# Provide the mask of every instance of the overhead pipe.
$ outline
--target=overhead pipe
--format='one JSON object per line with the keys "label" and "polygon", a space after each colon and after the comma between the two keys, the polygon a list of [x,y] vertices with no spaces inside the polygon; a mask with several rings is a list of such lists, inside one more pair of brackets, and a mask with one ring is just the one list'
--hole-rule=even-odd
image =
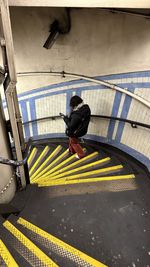
{"label": "overhead pipe", "polygon": [[49,49],[51,48],[59,35],[60,34],[68,34],[71,28],[71,22],[69,8],[65,8],[66,13],[66,17],[65,21],[64,19],[65,23],[64,22],[57,19],[56,18],[50,26],[50,27],[49,31],[50,33],[46,41],[43,46],[44,48]]}
{"label": "overhead pipe", "polygon": [[105,81],[90,77],[91,76],[82,75],[73,73],[69,73],[62,71],[64,72],[54,72],[52,71],[48,72],[44,72],[41,71],[37,72],[21,72],[17,73],[18,78],[19,77],[28,76],[32,76],[53,75],[65,77],[72,77],[80,79],[83,79],[94,83],[99,84],[112,89],[113,90],[115,90],[125,94],[131,97],[144,105],[149,108],[150,108],[150,102],[147,100],[138,95],[135,94],[129,91],[128,90],[127,88],[123,88],[119,86],[113,84]]}

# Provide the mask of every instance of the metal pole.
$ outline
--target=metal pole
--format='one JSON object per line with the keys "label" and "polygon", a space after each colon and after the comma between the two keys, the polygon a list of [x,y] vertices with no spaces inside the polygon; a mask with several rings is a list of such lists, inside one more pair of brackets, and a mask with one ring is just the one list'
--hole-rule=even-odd
{"label": "metal pole", "polygon": [[[16,189],[15,168],[12,166],[11,166],[0,164],[0,204],[5,203],[7,203],[11,201],[15,194]],[[6,130],[5,118],[2,105],[1,96],[0,97],[0,134],[1,138],[0,147],[0,154],[4,157],[9,158],[11,157],[11,153],[9,145],[9,139],[8,134]]]}
{"label": "metal pole", "polygon": [[123,88],[121,87],[106,81],[94,78],[84,75],[80,74],[70,73],[62,71],[62,72],[45,71],[43,72],[38,71],[36,72],[28,72],[18,73],[17,77],[32,76],[36,76],[53,75],[65,77],[70,77],[74,78],[83,79],[87,81],[93,82],[93,83],[102,85],[111,89],[114,90],[118,91],[127,95],[131,97],[147,107],[150,108],[150,102],[142,97],[129,91],[128,90],[127,88]]}
{"label": "metal pole", "polygon": [[[1,0],[1,14],[3,30],[4,37],[5,41],[8,70],[9,80],[10,80],[5,91],[7,103],[8,105],[8,110],[11,124],[14,140],[15,145],[16,149],[17,159],[19,161],[23,160],[22,151],[24,149],[24,141],[22,125],[21,118],[18,101],[17,96],[16,87],[17,79],[15,67],[14,55],[14,51],[12,35],[9,10],[8,4],[8,0]],[[21,178],[22,187],[24,188],[26,185],[24,166],[19,166]],[[21,149],[22,146],[22,150]]]}
{"label": "metal pole", "polygon": [[[14,140],[15,144],[16,152],[17,156],[17,160],[19,161],[23,160],[23,158],[22,154],[20,141],[19,137],[17,124],[15,114],[15,109],[13,99],[12,92],[8,93],[7,92],[6,97],[8,106],[8,110],[11,124],[13,135]],[[25,176],[24,166],[19,166],[21,181],[23,189],[26,185],[26,181]],[[12,86],[11,84],[10,86]]]}

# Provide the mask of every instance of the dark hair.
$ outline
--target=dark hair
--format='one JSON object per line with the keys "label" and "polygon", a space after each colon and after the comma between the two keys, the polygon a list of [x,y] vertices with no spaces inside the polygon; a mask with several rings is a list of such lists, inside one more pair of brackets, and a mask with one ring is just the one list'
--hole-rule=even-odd
{"label": "dark hair", "polygon": [[70,107],[74,108],[79,105],[79,104],[83,102],[83,100],[78,96],[77,95],[73,96],[70,100]]}

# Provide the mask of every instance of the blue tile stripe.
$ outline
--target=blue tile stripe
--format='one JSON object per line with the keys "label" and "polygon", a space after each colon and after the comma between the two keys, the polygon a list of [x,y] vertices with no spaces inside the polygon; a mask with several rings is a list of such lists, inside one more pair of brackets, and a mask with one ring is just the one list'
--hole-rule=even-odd
{"label": "blue tile stripe", "polygon": [[71,91],[69,92],[67,92],[66,97],[66,114],[69,114],[70,112],[70,100],[73,95],[73,92]]}
{"label": "blue tile stripe", "polygon": [[[122,93],[117,91],[116,90],[115,97],[112,110],[111,117],[117,117],[119,109],[119,108],[121,101]],[[108,132],[107,136],[108,140],[111,140],[112,138],[115,127],[116,121],[112,120],[110,120],[108,128]]]}
{"label": "blue tile stripe", "polygon": [[[43,97],[46,97],[52,95],[63,94],[74,91],[78,92],[79,91],[81,92],[87,90],[85,91],[91,90],[95,90],[106,89],[110,90],[111,89],[107,87],[102,85],[94,85],[92,84],[88,86],[81,87],[80,90],[75,88],[67,89],[65,89],[61,91],[59,91],[60,87],[58,87],[58,90],[54,92],[49,92],[47,93],[43,88],[43,94],[37,94],[34,96],[30,95],[32,96],[27,95],[27,98],[24,98],[24,102],[26,99],[27,101],[32,98],[35,99],[39,99]],[[142,82],[142,83],[132,83],[133,84],[134,84],[135,88],[145,88],[150,89],[150,83],[146,83]],[[131,83],[123,83],[116,84],[122,88],[126,88],[130,87]],[[22,97],[19,94],[18,97],[19,101],[23,101],[19,99]],[[6,106],[5,102],[3,102],[4,107]],[[32,93],[33,95],[33,92]]]}
{"label": "blue tile stripe", "polygon": [[[20,99],[22,96],[22,94],[19,94],[18,97],[19,101],[28,101],[30,99],[37,99],[45,97],[52,95],[54,95],[66,93],[75,91],[80,94],[83,91],[88,90],[92,90],[109,89],[110,91],[110,88],[100,85],[93,85],[91,82],[91,85],[82,87],[80,88],[76,87],[78,88],[66,89],[61,91],[57,90],[58,91],[46,93],[45,87],[39,89],[44,93],[40,95],[37,94],[36,96],[32,96],[33,93],[37,93],[38,92],[38,88],[37,90],[32,90],[30,94],[28,92],[24,93],[25,94],[23,95],[28,97],[22,100]],[[150,82],[145,82],[147,83],[141,82],[143,83],[139,82],[141,83],[132,83],[137,89],[140,88],[150,89]],[[123,88],[127,88],[130,87],[131,83],[119,83],[117,85]],[[3,105],[4,109],[6,107],[6,103],[4,99],[3,101]],[[57,84],[58,88],[59,90],[60,88]],[[31,93],[31,98],[30,96]],[[50,90],[50,87],[49,88]]]}
{"label": "blue tile stripe", "polygon": [[[102,76],[96,76],[92,78],[95,78],[101,80],[111,80],[116,79],[131,78],[146,77],[150,77],[150,72],[149,70],[147,71],[134,72],[128,73],[114,74]],[[60,88],[64,86],[66,86],[85,83],[88,81],[84,80],[78,79],[73,81],[63,82],[58,84],[50,85],[44,87],[38,88],[36,88],[31,91],[29,91],[19,94],[20,97],[23,96],[29,95],[33,93],[34,92],[39,92],[51,89]]]}
{"label": "blue tile stripe", "polygon": [[[28,113],[27,108],[27,102],[21,101],[20,100],[20,105],[22,114],[22,118],[23,122],[29,121]],[[30,137],[30,133],[29,124],[26,124],[24,127],[24,129],[25,137],[28,138]]]}
{"label": "blue tile stripe", "polygon": [[[121,115],[120,117],[126,119],[127,119],[128,113],[129,112],[132,99],[132,97],[131,97],[127,95],[126,94],[125,99],[122,110]],[[121,122],[121,120],[118,125],[118,127],[115,139],[116,140],[119,142],[121,141],[121,139],[123,132],[125,124],[125,122]],[[132,83],[129,88],[128,86],[128,90],[133,93],[134,93],[135,88]]]}
{"label": "blue tile stripe", "polygon": [[[30,111],[31,120],[36,120],[37,116],[36,118],[36,109],[35,100],[34,99],[30,99],[29,101]],[[33,122],[32,125],[33,137],[35,134],[35,137],[38,133],[38,131],[37,122]]]}
{"label": "blue tile stripe", "polygon": [[82,95],[82,89],[78,88],[75,90],[76,95],[77,95],[82,98],[81,93]]}

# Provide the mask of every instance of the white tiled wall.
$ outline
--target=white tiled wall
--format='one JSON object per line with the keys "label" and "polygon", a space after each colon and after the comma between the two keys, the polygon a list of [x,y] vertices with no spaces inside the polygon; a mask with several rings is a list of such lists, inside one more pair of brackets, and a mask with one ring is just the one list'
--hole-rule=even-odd
{"label": "white tiled wall", "polygon": [[[85,103],[89,104],[91,109],[91,113],[97,115],[104,115],[111,116],[111,113],[113,105],[115,94],[115,92],[110,89],[100,89],[98,90],[93,90],[89,91],[87,90],[82,92],[82,95],[81,95]],[[97,118],[92,118],[90,124],[88,132],[89,134],[96,135],[104,137],[108,136],[107,135],[109,123],[109,120],[101,120]]]}
{"label": "white tiled wall", "polygon": [[66,94],[60,94],[58,95],[54,95],[50,96],[42,97],[41,98],[36,100],[36,114],[37,118],[39,118],[43,117],[59,115],[60,112],[65,113],[66,111]]}
{"label": "white tiled wall", "polygon": [[132,128],[129,124],[126,124],[125,126],[121,140],[121,144],[122,143],[135,150],[143,154],[149,158],[150,160],[150,130],[140,127],[136,128]]}
{"label": "white tiled wall", "polygon": [[[59,115],[60,112],[64,113],[65,115],[66,111],[66,94],[61,94],[59,95],[55,95],[41,98],[35,101],[36,105],[36,114],[37,118]],[[58,133],[63,133],[65,130],[64,120],[48,120],[46,121],[39,121],[37,126],[38,128],[38,134]]]}
{"label": "white tiled wall", "polygon": [[[122,143],[140,152],[150,158],[150,130],[142,127],[134,128],[127,124],[125,124],[121,140],[121,144]],[[127,119],[141,122],[150,125],[150,110],[145,106],[133,99],[132,100]],[[140,88],[136,89],[135,90],[135,94],[139,95],[145,99],[149,101],[150,101],[150,89],[148,88]]]}
{"label": "white tiled wall", "polygon": [[91,113],[97,115],[106,115],[110,116],[111,114],[112,109],[114,100],[115,92],[110,89],[99,89],[99,90],[83,91],[81,97],[83,98],[84,102],[89,104],[91,109]]}
{"label": "white tiled wall", "polygon": [[38,135],[42,135],[54,133],[54,134],[57,133],[65,133],[65,124],[63,120],[61,119],[56,119],[56,120],[40,121],[38,123]]}
{"label": "white tiled wall", "polygon": [[[36,112],[36,118],[40,118],[50,116],[54,116],[59,114],[59,112],[66,113],[67,93],[71,91],[73,95],[78,91],[75,90],[81,89],[81,96],[83,99],[85,104],[88,103],[91,109],[91,113],[97,115],[104,115],[111,116],[115,97],[116,91],[108,88],[102,87],[97,84],[90,82],[83,82],[79,80],[79,82],[74,84],[70,83],[64,85],[59,88],[59,85],[54,88],[49,87],[49,88],[44,89],[39,92],[34,89],[32,95],[25,96],[21,96],[19,100],[26,101],[27,105],[28,119],[31,119],[29,103],[28,102],[30,97],[38,97],[40,98],[35,100]],[[123,130],[121,140],[117,139],[117,133],[120,128],[123,125],[116,121],[112,135],[112,141],[123,144],[127,147],[132,148],[136,151],[139,152],[149,158],[150,158],[150,130],[140,127],[133,129],[130,124],[124,123]],[[125,106],[126,96],[122,93],[120,101],[116,107],[116,110],[118,110],[117,117],[121,117],[123,108],[124,108],[124,112],[128,114],[126,119],[137,121],[147,124],[150,124],[150,109],[133,99],[132,100],[129,109]],[[107,79],[111,83],[119,84],[132,83],[134,88],[134,83],[140,83],[141,87],[135,89],[134,93],[149,101],[150,101],[150,88],[144,88],[146,82],[150,82],[150,77],[134,77],[134,74],[133,77],[127,78],[121,78],[117,77],[112,80]],[[61,133],[65,133],[65,125],[62,119],[57,119],[55,120],[46,120],[37,122],[37,134],[39,135]],[[110,120],[106,120],[97,118],[92,118],[89,127],[88,134],[99,136],[107,138]],[[33,132],[32,125],[29,125],[30,136]],[[48,96],[49,93],[56,94]],[[96,84],[96,88],[94,87]]]}

